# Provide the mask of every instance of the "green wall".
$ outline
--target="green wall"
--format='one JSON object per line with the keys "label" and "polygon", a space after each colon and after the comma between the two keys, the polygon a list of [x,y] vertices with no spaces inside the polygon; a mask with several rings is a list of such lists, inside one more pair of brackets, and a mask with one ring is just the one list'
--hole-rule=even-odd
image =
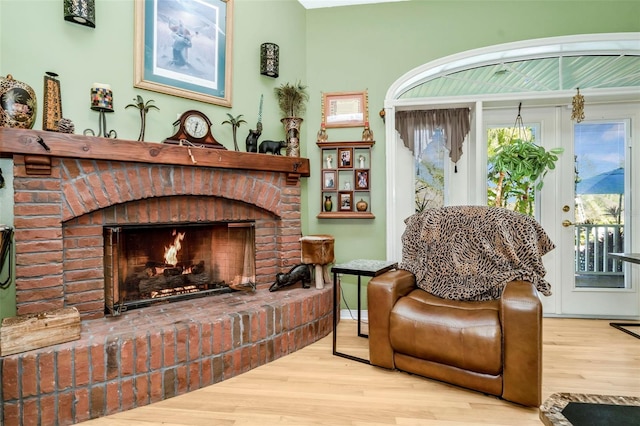
{"label": "green wall", "polygon": [[[77,134],[86,128],[97,129],[98,115],[89,109],[89,88],[95,81],[112,85],[116,112],[107,116],[108,129],[116,129],[120,138],[136,139],[140,129],[137,110],[123,108],[139,94],[146,100],[153,99],[160,110],[149,113],[145,140],[158,142],[173,133],[172,122],[186,109],[199,109],[208,115],[214,124],[214,136],[228,148],[233,149],[230,125],[220,125],[228,116],[242,114],[247,123],[238,129],[240,146],[244,150],[244,138],[249,128],[255,128],[260,95],[264,93],[263,132],[261,139],[280,139],[284,137],[273,89],[280,84],[299,80],[308,85],[311,97],[303,126],[302,155],[310,159],[312,176],[302,182],[303,198],[302,218],[304,234],[330,233],[336,237],[336,261],[342,262],[355,258],[385,258],[385,248],[384,125],[378,114],[389,86],[407,71],[435,59],[474,48],[527,39],[585,33],[640,31],[640,1],[419,1],[306,10],[295,0],[235,0],[233,43],[233,105],[231,109],[133,88],[133,0],[96,0],[96,28],[92,29],[63,21],[62,0],[0,0],[0,75],[10,74],[32,86],[41,101],[44,73],[49,70],[58,73],[61,82],[63,115],[74,121]],[[319,151],[314,142],[319,127],[321,92],[357,91],[366,89],[369,94],[370,120],[376,139],[373,154],[371,179],[373,220],[318,220],[320,201]],[[259,45],[266,40],[280,45],[280,77],[273,79],[259,75]],[[0,190],[0,223],[13,224],[10,188]],[[361,129],[328,129],[330,141],[359,139]],[[13,314],[9,296],[0,294],[0,317]],[[0,160],[4,172],[11,169],[10,161]],[[35,127],[41,129],[42,117],[39,113]],[[346,290],[350,299],[353,292],[352,286]]]}
{"label": "green wall", "polygon": [[[577,34],[640,31],[640,1],[448,1],[414,0],[404,2],[307,10],[307,80],[314,93],[307,114],[307,155],[311,162],[313,174],[308,181],[306,222],[311,233],[328,233],[336,236],[336,260],[340,262],[356,258],[386,258],[385,189],[385,155],[384,124],[378,116],[388,89],[397,79],[412,69],[436,59],[476,48],[529,39]],[[360,90],[368,89],[371,126],[376,138],[373,154],[371,179],[372,197],[371,207],[376,217],[374,221],[332,220],[314,218],[319,211],[319,150],[312,145],[320,122],[321,91],[332,92]],[[359,137],[360,129],[328,129],[329,140],[351,140]],[[355,286],[344,285],[346,300],[355,301]],[[345,277],[348,283],[354,283],[353,277]],[[348,305],[354,310],[355,302]]]}

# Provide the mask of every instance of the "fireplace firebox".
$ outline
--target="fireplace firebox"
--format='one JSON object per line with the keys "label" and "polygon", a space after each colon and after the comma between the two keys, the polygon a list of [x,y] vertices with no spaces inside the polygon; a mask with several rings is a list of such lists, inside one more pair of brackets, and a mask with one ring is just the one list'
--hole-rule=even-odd
{"label": "fireplace firebox", "polygon": [[255,288],[255,234],[253,221],[215,222],[191,224],[160,224],[137,226],[104,227],[105,313],[115,316],[126,310],[155,304],[225,293],[239,289]]}

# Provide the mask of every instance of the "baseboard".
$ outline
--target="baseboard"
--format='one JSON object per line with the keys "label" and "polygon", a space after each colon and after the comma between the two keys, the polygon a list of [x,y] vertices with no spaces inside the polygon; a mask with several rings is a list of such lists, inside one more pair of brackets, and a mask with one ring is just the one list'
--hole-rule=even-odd
{"label": "baseboard", "polygon": [[[340,312],[340,318],[342,319],[349,320],[347,319],[357,320],[357,310],[341,309]],[[366,322],[367,320],[368,322],[368,311],[366,310],[361,310],[361,320]]]}

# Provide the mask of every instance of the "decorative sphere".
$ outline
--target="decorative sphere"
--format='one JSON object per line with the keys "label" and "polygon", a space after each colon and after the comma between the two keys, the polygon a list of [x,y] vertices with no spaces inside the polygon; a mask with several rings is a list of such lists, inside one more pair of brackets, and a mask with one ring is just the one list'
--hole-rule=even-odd
{"label": "decorative sphere", "polygon": [[25,83],[15,80],[10,74],[5,78],[0,78],[0,126],[14,128],[31,129],[35,121],[37,109],[37,102],[35,93],[31,87]]}

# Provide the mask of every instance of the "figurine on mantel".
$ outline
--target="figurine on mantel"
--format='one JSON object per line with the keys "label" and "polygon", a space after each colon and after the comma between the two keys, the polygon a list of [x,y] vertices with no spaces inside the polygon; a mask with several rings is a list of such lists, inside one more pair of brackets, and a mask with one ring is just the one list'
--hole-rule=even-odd
{"label": "figurine on mantel", "polygon": [[154,100],[150,100],[146,102],[144,100],[139,94],[137,97],[133,99],[135,103],[126,105],[125,109],[132,107],[138,109],[139,111],[141,122],[141,129],[139,134],[138,141],[144,141],[145,132],[146,126],[146,115],[151,109],[160,110],[157,106],[151,104],[155,101]]}
{"label": "figurine on mantel", "polygon": [[242,123],[246,123],[245,119],[241,119],[242,114],[238,115],[237,117],[233,117],[230,113],[226,113],[230,120],[225,120],[220,124],[230,124],[232,127],[232,134],[234,146],[235,151],[239,151],[239,147],[237,143],[237,130]]}
{"label": "figurine on mantel", "polygon": [[257,130],[249,129],[249,133],[245,141],[246,152],[258,152],[258,140],[261,135],[263,127],[261,122],[262,118],[263,95],[261,95],[259,107],[258,119],[256,129]]}
{"label": "figurine on mantel", "polygon": [[73,134],[75,130],[75,126],[73,122],[70,119],[66,118],[61,118],[58,122],[58,132],[62,133]]}

